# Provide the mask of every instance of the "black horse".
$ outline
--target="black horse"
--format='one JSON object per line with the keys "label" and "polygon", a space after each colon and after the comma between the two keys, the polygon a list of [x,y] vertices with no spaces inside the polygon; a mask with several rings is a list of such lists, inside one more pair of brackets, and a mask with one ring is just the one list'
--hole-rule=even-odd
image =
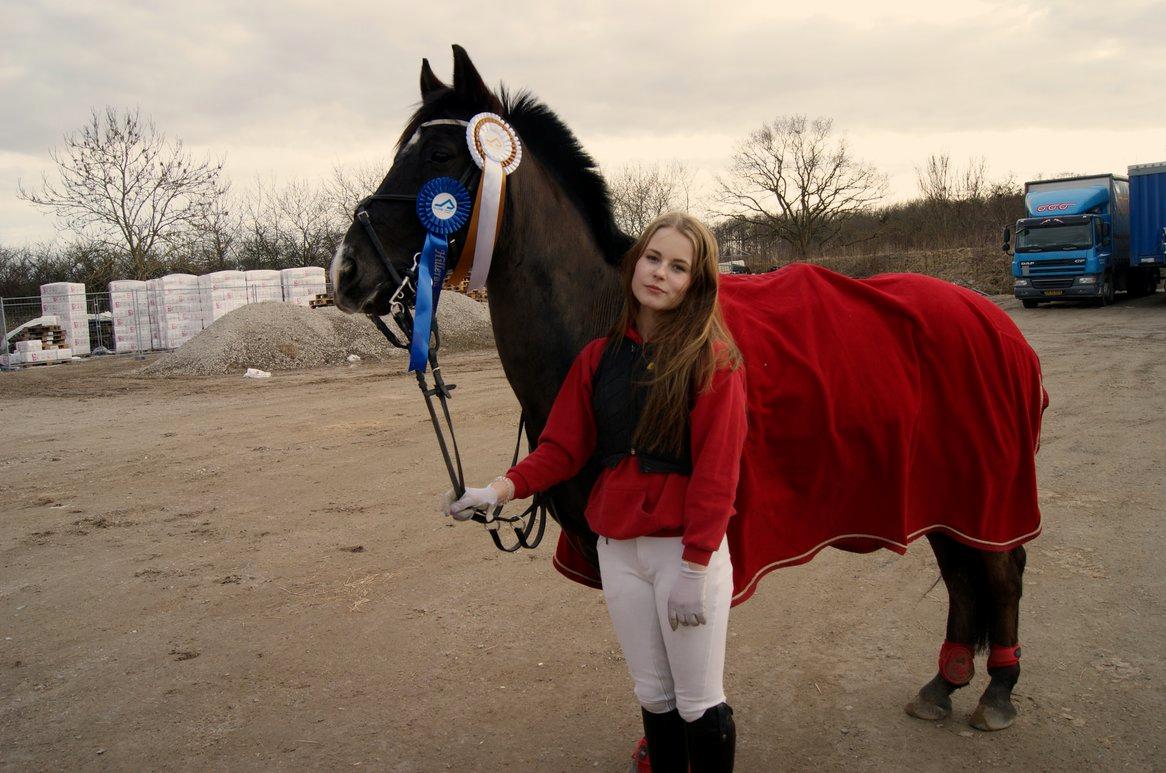
{"label": "black horse", "polygon": [[[434,177],[471,178],[474,168],[461,123],[482,112],[497,113],[514,127],[523,144],[523,161],[508,183],[505,213],[498,236],[487,286],[495,338],[502,366],[528,421],[528,436],[537,438],[574,357],[587,342],[606,333],[621,303],[616,266],[633,240],[615,225],[605,182],[569,128],[554,113],[528,93],[491,92],[462,48],[455,45],[453,85],[442,83],[423,60],[420,74],[421,105],[402,132],[393,164],[376,193],[387,195],[368,204],[369,221],[393,266],[406,272],[426,235],[408,198]],[[947,641],[960,644],[962,655],[928,682],[906,708],[911,715],[930,721],[950,715],[950,694],[969,680],[971,649],[1016,647],[1025,553],[1023,547],[995,550],[977,549],[938,531],[927,534],[949,594]],[[338,249],[331,269],[337,305],[346,312],[388,314],[393,285],[363,226],[355,223]],[[565,537],[595,565],[595,538],[583,518],[584,505],[599,469],[594,464],[577,477],[550,492]],[[970,720],[978,729],[995,730],[1010,726],[1017,715],[1010,696],[1019,675],[1019,664],[989,665],[991,680]]]}

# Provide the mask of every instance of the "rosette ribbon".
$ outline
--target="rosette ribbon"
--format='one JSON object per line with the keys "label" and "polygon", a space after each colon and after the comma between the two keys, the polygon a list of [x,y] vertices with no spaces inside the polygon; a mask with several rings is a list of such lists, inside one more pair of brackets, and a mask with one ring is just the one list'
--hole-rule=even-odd
{"label": "rosette ribbon", "polygon": [[427,367],[431,330],[445,273],[448,250],[448,236],[465,225],[470,215],[471,202],[469,194],[459,181],[450,177],[440,177],[427,181],[417,195],[417,214],[427,233],[418,263],[413,331],[410,347],[409,371],[425,371]]}
{"label": "rosette ribbon", "polygon": [[[521,144],[514,129],[498,115],[486,112],[475,115],[467,125],[467,144],[472,158],[482,171],[467,235],[458,269],[451,281],[457,282],[470,270],[469,290],[484,288],[489,271],[496,237],[500,227],[505,198],[506,178],[518,168],[522,155]],[[472,255],[472,270],[467,258]]]}

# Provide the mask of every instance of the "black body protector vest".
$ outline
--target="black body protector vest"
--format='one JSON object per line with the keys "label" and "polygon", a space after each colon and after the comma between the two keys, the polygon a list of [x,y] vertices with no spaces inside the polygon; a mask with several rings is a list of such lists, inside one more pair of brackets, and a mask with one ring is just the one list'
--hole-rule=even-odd
{"label": "black body protector vest", "polygon": [[652,378],[650,348],[624,337],[616,347],[606,347],[592,380],[592,403],[597,433],[597,458],[606,467],[614,467],[628,454],[636,457],[641,471],[647,473],[676,473],[689,475],[692,471],[689,431],[686,425],[681,455],[677,456],[650,448],[633,447],[632,438],[646,402]]}

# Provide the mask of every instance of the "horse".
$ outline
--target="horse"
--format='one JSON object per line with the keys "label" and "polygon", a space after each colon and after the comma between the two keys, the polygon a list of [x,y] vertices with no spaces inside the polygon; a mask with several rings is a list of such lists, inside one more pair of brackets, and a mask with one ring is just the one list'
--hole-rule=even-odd
{"label": "horse", "polygon": [[[862,424],[843,452],[855,470],[880,469],[891,479],[925,469],[921,489],[959,507],[959,497],[984,499],[988,519],[999,509],[1005,535],[998,540],[970,537],[966,527],[941,518],[899,533],[878,523],[860,534],[846,532],[847,509],[905,522],[909,491],[889,497],[885,507],[820,470],[804,469],[780,486],[831,513],[800,519],[793,531],[765,501],[739,490],[735,522],[746,530],[732,561],[759,564],[743,552],[803,536],[810,548],[766,563],[741,581],[733,603],[745,601],[768,570],[809,560],[826,546],[863,553],[882,547],[904,552],[908,541],[927,536],[950,600],[939,670],[904,707],[909,715],[934,722],[952,714],[951,694],[971,680],[974,655],[990,646],[989,682],[968,722],[979,730],[1002,730],[1018,716],[1010,696],[1019,677],[1019,610],[1026,556],[1023,543],[1040,533],[1034,459],[1047,394],[1040,385],[1039,363],[1007,315],[975,293],[929,278],[893,274],[860,283],[819,269],[789,266],[769,275],[721,277],[721,296],[730,330],[739,343],[756,341],[765,322],[783,342],[742,345],[750,391],[750,437],[768,432],[763,422],[805,421],[804,433],[838,431],[838,423]],[[401,275],[409,270],[426,234],[410,201],[425,182],[437,177],[471,179],[476,170],[466,144],[466,121],[486,111],[510,123],[523,145],[522,163],[510,177],[486,285],[495,341],[503,370],[526,419],[528,440],[536,443],[561,384],[576,354],[592,339],[607,334],[621,303],[617,266],[633,240],[616,226],[605,182],[594,161],[560,117],[528,91],[490,90],[462,46],[454,45],[452,84],[443,83],[424,59],[420,71],[421,103],[400,134],[394,159],[376,194],[360,206],[368,222],[351,224],[329,267],[337,305],[342,311],[380,316],[390,312],[393,290],[385,260]],[[945,348],[931,382],[921,375],[918,351],[903,356],[901,384],[880,407],[852,390],[833,402],[816,393],[782,416],[784,383],[752,388],[783,363],[815,362],[824,370],[851,369],[848,379],[861,383],[891,378],[883,364],[862,356],[863,347],[902,347],[902,337],[923,348],[925,334]],[[554,566],[569,578],[599,587],[595,538],[584,520],[584,505],[600,468],[593,460],[580,475],[547,492],[562,530]],[[961,434],[979,432],[1004,459],[1014,459],[1017,496],[1003,490],[989,461],[951,472],[962,456]],[[864,298],[859,325],[819,346],[835,298]],[[760,455],[786,454],[781,465],[759,460],[741,479],[780,478],[799,464],[798,449],[770,448]],[[931,446],[891,466],[894,429],[933,437]],[[942,391],[981,377],[996,385],[967,406],[942,401]],[[980,327],[989,331],[980,352],[960,350]],[[891,404],[909,392],[919,401],[910,417]],[[958,306],[957,321],[947,326],[935,323]],[[883,337],[873,343],[864,338],[866,328]],[[827,320],[802,325],[802,317]],[[914,509],[927,509],[929,494]],[[978,421],[994,430],[976,430]]]}

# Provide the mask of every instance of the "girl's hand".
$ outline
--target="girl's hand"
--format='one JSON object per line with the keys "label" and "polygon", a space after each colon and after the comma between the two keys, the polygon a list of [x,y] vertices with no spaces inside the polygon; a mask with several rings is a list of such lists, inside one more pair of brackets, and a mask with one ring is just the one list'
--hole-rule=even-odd
{"label": "girl's hand", "polygon": [[[493,481],[489,486],[481,488],[467,488],[462,497],[450,503],[445,510],[445,514],[450,516],[459,521],[467,520],[473,516],[475,510],[482,509],[506,503],[513,497],[514,489],[513,483],[503,475]],[[447,493],[447,501],[452,498],[452,493]]]}
{"label": "girl's hand", "polygon": [[696,565],[683,560],[679,574],[671,589],[667,603],[669,622],[674,632],[680,625],[695,626],[707,623],[704,598],[707,567]]}

